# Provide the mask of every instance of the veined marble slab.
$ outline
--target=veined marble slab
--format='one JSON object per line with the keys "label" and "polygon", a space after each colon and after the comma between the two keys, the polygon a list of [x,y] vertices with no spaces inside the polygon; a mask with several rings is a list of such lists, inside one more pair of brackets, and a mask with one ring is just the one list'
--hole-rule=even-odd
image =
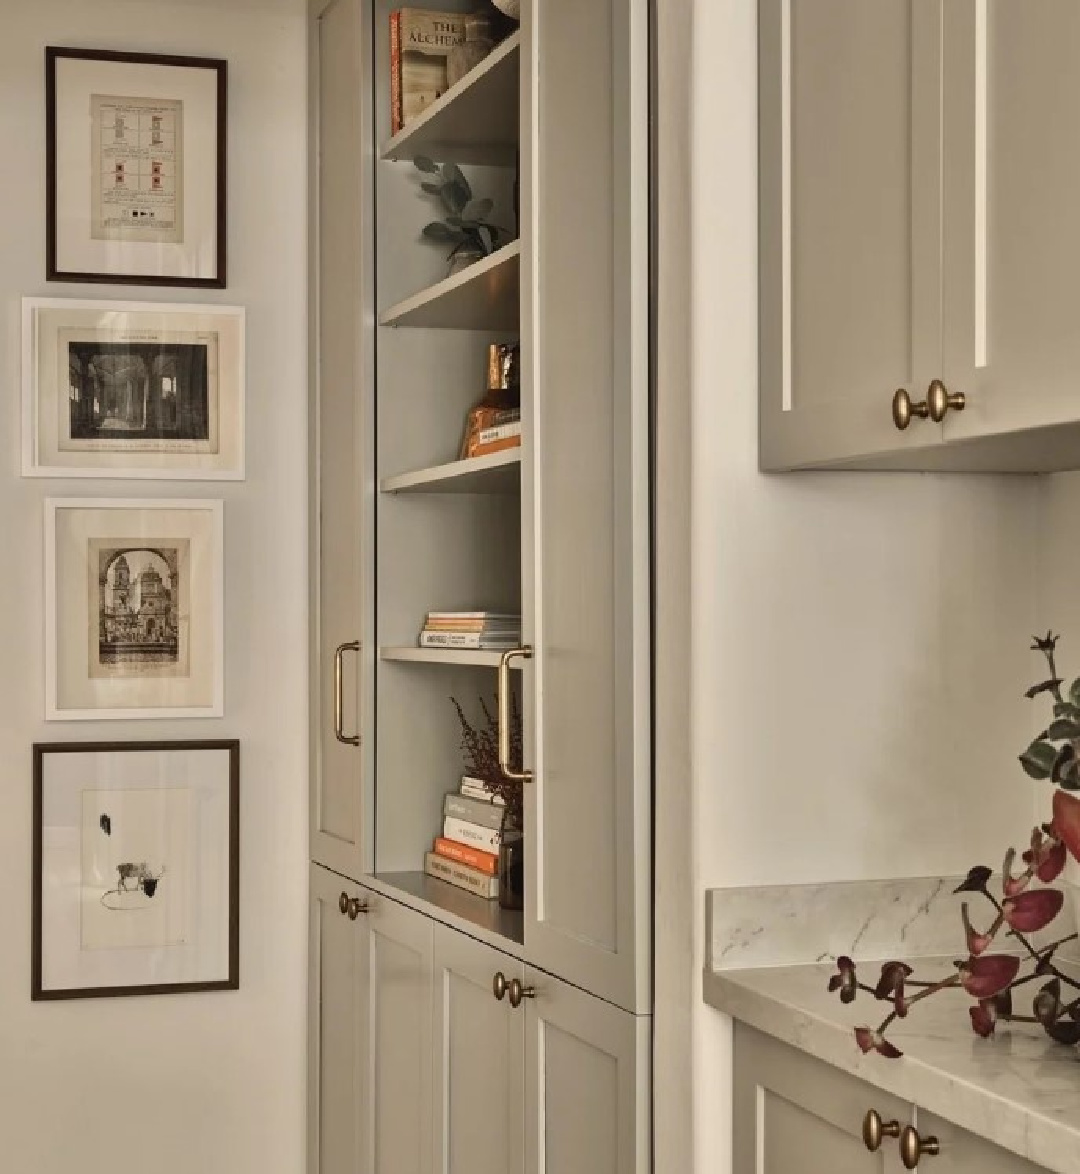
{"label": "veined marble slab", "polygon": [[[952,877],[710,890],[706,895],[707,967],[718,969],[784,966],[830,961],[843,954],[860,960],[964,953],[964,934],[960,914],[961,902],[968,900],[976,926],[988,926],[993,913],[979,895],[953,893],[962,878]],[[1056,920],[1036,941],[1050,942],[1066,935],[1080,922],[1080,911],[1068,904]],[[1059,956],[1072,959],[1080,957],[1077,943],[1070,944]]]}
{"label": "veined marble slab", "polygon": [[[826,987],[834,967],[827,964],[757,969],[705,970],[704,1000],[732,1017],[945,1119],[1056,1174],[1080,1174],[1080,1056],[1075,1049],[1055,1045],[1035,1026],[1000,1024],[994,1038],[978,1039],[969,1028],[967,1009],[972,1000],[961,992],[947,992],[921,1003],[889,1030],[889,1037],[905,1054],[897,1061],[859,1051],[852,1032],[856,1026],[879,1024],[883,1005],[861,995],[846,1007]],[[953,953],[941,959],[918,959],[918,974],[949,974]]]}

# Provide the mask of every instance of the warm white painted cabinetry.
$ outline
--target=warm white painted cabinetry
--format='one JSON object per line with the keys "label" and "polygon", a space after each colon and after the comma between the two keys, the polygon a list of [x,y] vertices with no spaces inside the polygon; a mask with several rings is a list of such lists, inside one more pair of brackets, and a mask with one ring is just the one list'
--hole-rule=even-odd
{"label": "warm white painted cabinetry", "polygon": [[[760,0],[761,465],[767,469],[824,466],[883,468],[1032,471],[1080,466],[1080,343],[1073,325],[1080,314],[1080,296],[1074,278],[1080,258],[1080,162],[1060,145],[1080,128],[1080,9],[1069,0],[1026,5],[1015,0],[877,0]],[[914,407],[908,427],[897,429],[892,404],[899,390]]]}
{"label": "warm white painted cabinetry", "polygon": [[[739,1023],[735,1030],[733,1125],[733,1174],[898,1174],[916,1167],[927,1174],[1040,1174],[1040,1168],[917,1107]],[[867,1114],[873,1112],[879,1120],[868,1125]]]}

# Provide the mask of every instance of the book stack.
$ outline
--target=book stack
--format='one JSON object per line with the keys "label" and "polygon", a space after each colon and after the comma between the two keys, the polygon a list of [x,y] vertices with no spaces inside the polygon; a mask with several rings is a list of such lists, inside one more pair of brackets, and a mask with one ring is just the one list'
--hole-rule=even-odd
{"label": "book stack", "polygon": [[425,857],[425,872],[431,876],[488,899],[498,898],[497,864],[503,814],[503,801],[487,791],[481,781],[467,776],[462,778],[460,790],[446,794],[444,802],[443,834],[434,840],[432,851]]}
{"label": "book stack", "polygon": [[428,613],[419,638],[419,647],[467,650],[504,650],[519,647],[521,640],[521,619],[519,615],[486,611],[433,611]]}
{"label": "book stack", "polygon": [[403,8],[391,13],[391,130],[394,135],[424,113],[448,88],[447,56],[454,47],[464,43],[466,38],[465,15],[459,12],[441,12],[415,8]]}

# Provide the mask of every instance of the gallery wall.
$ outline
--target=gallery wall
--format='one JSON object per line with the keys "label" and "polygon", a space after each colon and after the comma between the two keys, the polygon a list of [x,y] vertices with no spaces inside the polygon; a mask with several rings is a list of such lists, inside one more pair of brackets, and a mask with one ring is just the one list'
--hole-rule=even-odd
{"label": "gallery wall", "polygon": [[[949,874],[965,870],[975,858],[992,860],[1030,827],[1032,790],[1015,763],[1035,720],[1021,695],[1039,668],[1028,649],[1038,622],[1035,555],[1042,485],[1031,477],[847,474],[763,475],[757,471],[757,3],[753,0],[694,0],[693,114],[692,635],[691,696],[693,798],[695,975],[701,975],[704,891],[716,887]],[[701,1002],[699,984],[694,1027],[695,1171],[730,1169],[730,1023]],[[1077,493],[1055,492],[1058,527]]]}
{"label": "gallery wall", "polygon": [[[296,1174],[303,1166],[305,948],[306,934],[306,463],[305,57],[303,5],[297,0],[93,0],[0,0],[0,169],[3,197],[0,224],[0,523],[7,570],[0,578],[0,1022],[0,1168],[36,1174],[113,1174],[119,1168],[169,1174],[244,1172]],[[30,1002],[31,744],[36,741],[235,737],[241,740],[241,936],[240,991],[48,1003]],[[227,57],[229,64],[229,288],[213,292],[47,284],[45,274],[44,46],[48,44]],[[239,483],[32,481],[19,477],[19,299],[25,295],[219,302],[246,306],[248,334],[247,480]],[[46,496],[207,497],[225,499],[226,717],[220,721],[44,723],[43,502]]]}

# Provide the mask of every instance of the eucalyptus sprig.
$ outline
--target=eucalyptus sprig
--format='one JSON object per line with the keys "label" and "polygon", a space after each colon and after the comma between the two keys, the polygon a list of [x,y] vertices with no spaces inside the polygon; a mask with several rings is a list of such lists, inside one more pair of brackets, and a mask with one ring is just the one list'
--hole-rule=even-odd
{"label": "eucalyptus sprig", "polygon": [[490,218],[495,202],[487,197],[475,198],[471,186],[461,169],[454,163],[440,165],[425,156],[417,156],[414,160],[415,167],[423,174],[435,178],[422,180],[421,188],[425,193],[439,200],[448,213],[442,220],[435,220],[425,226],[422,231],[425,238],[440,244],[453,246],[447,260],[451,261],[462,251],[488,256],[512,237],[509,231],[491,222]]}

